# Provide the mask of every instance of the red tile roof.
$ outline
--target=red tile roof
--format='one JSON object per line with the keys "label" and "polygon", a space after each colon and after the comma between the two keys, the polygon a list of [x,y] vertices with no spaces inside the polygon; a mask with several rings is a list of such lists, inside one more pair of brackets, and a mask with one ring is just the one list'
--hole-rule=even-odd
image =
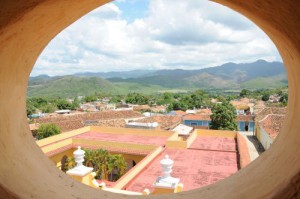
{"label": "red tile roof", "polygon": [[183,120],[202,120],[209,121],[211,120],[210,115],[196,114],[187,114],[189,115],[185,115],[183,118]]}
{"label": "red tile roof", "polygon": [[254,116],[250,115],[238,115],[237,117],[237,121],[254,121]]}
{"label": "red tile roof", "polygon": [[181,117],[177,116],[153,116],[144,119],[136,120],[136,122],[140,122],[151,123],[155,122],[159,123],[159,128],[162,129],[171,129],[175,127],[179,124],[181,123]]}
{"label": "red tile roof", "polygon": [[287,113],[287,109],[286,107],[282,108],[274,107],[268,107],[261,110],[261,111],[256,114],[255,121],[259,121],[258,122],[264,119],[267,115],[271,114],[275,114],[284,115]]}
{"label": "red tile roof", "polygon": [[211,109],[207,109],[209,108],[205,109],[198,109],[197,112],[199,114],[207,115],[211,115],[212,113]]}
{"label": "red tile roof", "polygon": [[285,117],[285,115],[268,114],[264,119],[259,122],[260,126],[267,132],[272,139],[275,139],[280,132],[281,128],[282,128]]}
{"label": "red tile roof", "polygon": [[175,111],[177,115],[182,116],[187,114],[187,113],[181,110],[177,110]]}
{"label": "red tile roof", "polygon": [[[107,122],[107,120],[113,120],[129,118],[143,117],[143,115],[137,112],[133,111],[113,111],[109,110],[111,111],[102,111],[95,113],[91,113],[72,115],[59,115],[55,117],[50,117],[35,119],[35,123],[51,123],[55,124],[60,127],[63,132],[70,131],[76,129],[81,128],[85,126],[84,123],[87,121],[95,121],[99,123],[99,126],[105,126],[106,123],[108,127],[109,126],[118,127],[123,127],[126,125],[125,124],[113,122]],[[115,126],[112,125],[115,124]]]}

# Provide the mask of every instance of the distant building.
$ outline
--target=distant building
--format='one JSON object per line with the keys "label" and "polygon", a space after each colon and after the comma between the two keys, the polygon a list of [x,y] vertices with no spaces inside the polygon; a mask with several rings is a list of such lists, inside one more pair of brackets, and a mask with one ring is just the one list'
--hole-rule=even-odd
{"label": "distant building", "polygon": [[70,114],[71,111],[66,109],[67,110],[61,110],[55,111],[55,113],[60,114]]}
{"label": "distant building", "polygon": [[157,129],[158,127],[158,123],[156,122],[149,123],[137,122],[129,122],[124,126],[127,128],[131,128],[146,129]]}
{"label": "distant building", "polygon": [[194,114],[188,114],[184,116],[183,117],[183,124],[189,126],[196,127],[194,128],[208,129],[211,122],[211,120],[210,115]]}
{"label": "distant building", "polygon": [[238,131],[253,132],[254,132],[255,127],[254,116],[250,115],[238,115],[237,118],[238,127]]}
{"label": "distant building", "polygon": [[[191,126],[199,129],[209,129],[209,125],[211,122],[211,120],[210,115],[198,114],[190,114],[183,116],[182,123],[185,125]],[[238,115],[237,118],[238,131],[250,131],[254,132],[254,128],[255,124],[254,120],[254,116],[248,115]]]}
{"label": "distant building", "polygon": [[280,132],[281,128],[282,128],[285,117],[285,115],[279,114],[270,114],[258,122],[258,126],[256,128],[256,133],[255,131],[256,136],[261,143],[265,150],[267,150],[272,144]]}
{"label": "distant building", "polygon": [[166,111],[166,106],[153,106],[155,107],[151,107],[151,112],[160,113],[165,113]]}
{"label": "distant building", "polygon": [[187,115],[187,113],[181,110],[175,110],[177,111],[174,110],[170,112],[166,115],[177,116],[182,116]]}
{"label": "distant building", "polygon": [[150,106],[148,105],[135,105],[137,106],[133,106],[133,110],[136,111],[149,111],[150,110]]}

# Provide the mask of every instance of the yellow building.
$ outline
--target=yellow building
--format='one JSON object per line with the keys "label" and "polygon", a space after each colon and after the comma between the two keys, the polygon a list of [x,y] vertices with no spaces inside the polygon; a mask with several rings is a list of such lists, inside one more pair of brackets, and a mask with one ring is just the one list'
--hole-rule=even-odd
{"label": "yellow building", "polygon": [[[88,149],[105,149],[114,154],[122,154],[127,162],[128,168],[127,173],[115,182],[106,184],[105,190],[110,191],[120,190],[127,191],[131,194],[137,193],[142,194],[146,194],[148,188],[151,193],[155,194],[180,191],[193,189],[213,183],[226,177],[238,171],[239,167],[239,160],[237,159],[236,132],[228,131],[201,130],[189,129],[182,134],[183,132],[156,130],[121,128],[107,128],[90,126],[57,135],[37,141],[41,149],[53,162],[57,168],[61,168],[61,161],[64,156],[72,157],[74,152],[79,146]],[[174,162],[174,176],[180,180],[175,187],[167,188],[153,185],[157,180],[161,171],[160,162],[165,156],[169,156]],[[94,181],[91,172],[87,172],[86,177],[72,177],[84,183],[94,187],[101,183],[101,180]],[[199,172],[206,176],[213,176],[215,172],[223,173],[221,177],[213,177],[201,179],[193,179],[193,175],[197,175]],[[205,167],[210,167],[212,163],[204,164],[208,157],[217,160],[214,164],[215,171],[207,171]],[[229,165],[226,167],[219,167],[219,165]],[[191,159],[192,155],[195,158]]]}

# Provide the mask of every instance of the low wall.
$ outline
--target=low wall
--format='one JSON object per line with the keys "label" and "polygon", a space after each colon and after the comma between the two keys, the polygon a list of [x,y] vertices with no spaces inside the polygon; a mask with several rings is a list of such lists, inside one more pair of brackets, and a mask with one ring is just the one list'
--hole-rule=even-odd
{"label": "low wall", "polygon": [[185,148],[185,149],[189,147],[193,142],[196,139],[197,135],[196,130],[194,130],[190,135],[187,140],[183,140],[178,134],[179,133],[174,133],[166,142],[166,147],[169,148]]}
{"label": "low wall", "polygon": [[36,141],[37,145],[40,147],[42,147],[53,143],[56,142],[62,141],[62,140],[70,138],[83,133],[90,131],[90,127],[84,127],[82,128],[67,132],[56,135]]}
{"label": "low wall", "polygon": [[113,187],[115,189],[122,189],[129,183],[141,172],[145,169],[147,165],[151,163],[164,149],[164,148],[160,146],[161,147],[156,148],[154,151],[149,154],[141,161],[134,167],[119,179]]}
{"label": "low wall", "polygon": [[239,133],[237,133],[237,143],[239,158],[239,163],[240,169],[244,168],[245,167],[251,162],[250,155],[248,149],[247,143],[244,137]]}
{"label": "low wall", "polygon": [[192,143],[194,142],[197,137],[197,130],[194,130],[187,140],[186,139],[187,144],[187,148],[189,148]]}
{"label": "low wall", "polygon": [[237,132],[235,131],[218,130],[210,130],[200,129],[196,129],[198,137],[199,136],[208,136],[221,137],[225,137],[236,138],[237,136]]}
{"label": "low wall", "polygon": [[47,145],[43,147],[41,147],[41,150],[46,154],[53,151],[58,149],[61,148],[65,147],[69,145],[72,145],[72,138],[68,138],[70,139],[67,139],[54,143]]}
{"label": "low wall", "polygon": [[130,154],[135,154],[135,150],[137,155],[138,154],[142,153],[143,154],[147,154],[154,150],[157,146],[151,145],[133,144],[129,143],[115,142],[102,141],[94,140],[89,140],[77,138],[73,138],[73,145],[76,146],[82,146],[83,148],[86,146],[101,148],[103,148],[107,150],[114,149],[118,151],[119,149],[120,151],[120,153],[126,153],[126,149],[130,151]]}

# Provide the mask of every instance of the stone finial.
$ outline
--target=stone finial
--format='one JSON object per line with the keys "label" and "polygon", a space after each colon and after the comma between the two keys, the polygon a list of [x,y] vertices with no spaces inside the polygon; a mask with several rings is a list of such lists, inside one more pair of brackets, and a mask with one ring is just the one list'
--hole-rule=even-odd
{"label": "stone finial", "polygon": [[174,161],[170,159],[168,155],[166,155],[160,162],[162,169],[162,176],[158,177],[155,183],[154,182],[154,187],[158,188],[169,189],[173,189],[177,186],[180,181],[180,179],[178,178],[174,178],[171,176],[172,170],[173,165]]}
{"label": "stone finial", "polygon": [[85,176],[86,176],[92,172],[93,168],[91,167],[87,167],[83,165],[85,153],[81,148],[79,145],[78,148],[75,152],[74,150],[73,154],[75,159],[75,161],[77,165],[73,168],[67,171],[67,175],[68,174],[72,176],[79,176],[83,178]]}
{"label": "stone finial", "polygon": [[85,153],[86,152],[82,150],[80,146],[77,147],[79,148],[75,151],[73,153],[75,159],[76,165],[76,167],[83,165]]}
{"label": "stone finial", "polygon": [[174,161],[170,159],[168,155],[165,155],[165,158],[160,161],[160,162],[162,169],[162,178],[166,178],[171,177],[172,169]]}

